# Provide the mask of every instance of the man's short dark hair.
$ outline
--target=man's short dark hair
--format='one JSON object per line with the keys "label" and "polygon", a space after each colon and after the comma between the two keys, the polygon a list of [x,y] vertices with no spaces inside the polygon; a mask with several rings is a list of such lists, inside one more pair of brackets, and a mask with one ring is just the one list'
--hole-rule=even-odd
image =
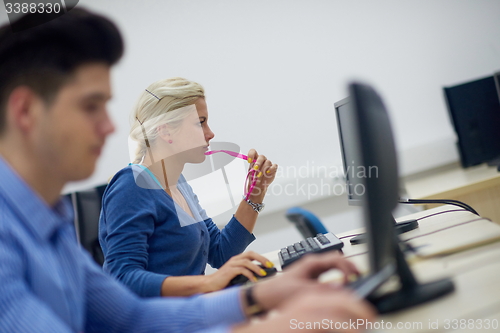
{"label": "man's short dark hair", "polygon": [[[7,100],[14,88],[21,85],[26,85],[35,91],[45,102],[49,103],[66,81],[80,65],[97,62],[105,63],[110,66],[116,63],[122,56],[124,47],[121,35],[115,24],[106,18],[83,9],[75,8],[63,15],[46,23],[18,32],[12,32],[10,26],[6,25],[0,28],[0,135],[5,129],[6,117],[5,113]],[[29,25],[38,18],[36,13],[23,16],[16,22],[17,26]]]}

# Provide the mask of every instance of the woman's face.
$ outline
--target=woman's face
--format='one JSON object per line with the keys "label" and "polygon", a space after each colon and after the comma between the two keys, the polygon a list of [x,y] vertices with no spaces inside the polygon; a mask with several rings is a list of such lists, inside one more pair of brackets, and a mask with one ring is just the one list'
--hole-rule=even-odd
{"label": "woman's face", "polygon": [[181,158],[185,163],[200,163],[204,161],[206,157],[204,154],[208,149],[209,143],[214,136],[208,124],[208,109],[204,98],[199,98],[194,105],[197,108],[190,108],[189,115],[185,118],[177,129],[171,133],[170,138],[173,142],[169,144],[173,154]]}

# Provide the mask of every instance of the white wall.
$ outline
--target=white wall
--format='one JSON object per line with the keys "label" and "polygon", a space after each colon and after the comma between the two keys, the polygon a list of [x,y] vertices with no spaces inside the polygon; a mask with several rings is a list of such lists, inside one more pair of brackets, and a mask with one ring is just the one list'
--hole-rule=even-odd
{"label": "white wall", "polygon": [[409,1],[387,0],[342,1],[240,0],[187,1],[183,0],[81,0],[79,4],[111,17],[123,31],[126,42],[126,55],[114,71],[114,98],[109,107],[118,129],[109,140],[95,174],[89,180],[68,185],[64,191],[86,188],[104,182],[116,171],[128,163],[127,137],[129,112],[141,90],[156,80],[173,76],[182,76],[202,83],[207,91],[211,125],[218,141],[229,141],[241,145],[243,152],[253,147],[282,166],[324,165],[329,166],[341,164],[333,104],[346,96],[345,85],[351,78],[359,78],[374,84],[384,96],[390,111],[402,159],[402,171],[407,174],[458,159],[454,145],[454,136],[442,95],[442,87],[489,75],[500,69],[500,1],[482,0],[419,0]]}

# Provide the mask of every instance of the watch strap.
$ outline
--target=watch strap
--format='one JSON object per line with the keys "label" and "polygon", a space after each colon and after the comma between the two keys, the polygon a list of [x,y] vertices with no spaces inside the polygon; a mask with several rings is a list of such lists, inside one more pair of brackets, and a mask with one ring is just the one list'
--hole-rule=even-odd
{"label": "watch strap", "polygon": [[263,209],[265,206],[265,204],[263,203],[255,203],[250,200],[251,199],[246,199],[244,196],[243,198],[253,209],[255,211],[258,213],[260,213]]}
{"label": "watch strap", "polygon": [[266,312],[256,301],[253,296],[253,290],[254,286],[249,286],[251,287],[246,288],[244,292],[247,305],[247,309],[246,313],[250,316],[258,316],[263,314]]}

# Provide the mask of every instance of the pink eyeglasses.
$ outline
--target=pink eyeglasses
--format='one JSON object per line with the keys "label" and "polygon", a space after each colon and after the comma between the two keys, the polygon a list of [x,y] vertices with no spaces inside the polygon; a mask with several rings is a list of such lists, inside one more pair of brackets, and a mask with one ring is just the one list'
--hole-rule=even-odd
{"label": "pink eyeglasses", "polygon": [[[257,181],[257,178],[258,170],[251,168],[248,172],[246,179],[245,184],[244,190],[245,192],[244,196],[245,200],[249,200],[249,198],[254,188]],[[243,159],[244,160],[248,161],[248,156],[246,155],[227,150],[215,150],[211,151],[208,151],[203,154],[208,155],[206,156],[211,155],[215,153],[221,153],[219,152],[225,153],[231,156]]]}

